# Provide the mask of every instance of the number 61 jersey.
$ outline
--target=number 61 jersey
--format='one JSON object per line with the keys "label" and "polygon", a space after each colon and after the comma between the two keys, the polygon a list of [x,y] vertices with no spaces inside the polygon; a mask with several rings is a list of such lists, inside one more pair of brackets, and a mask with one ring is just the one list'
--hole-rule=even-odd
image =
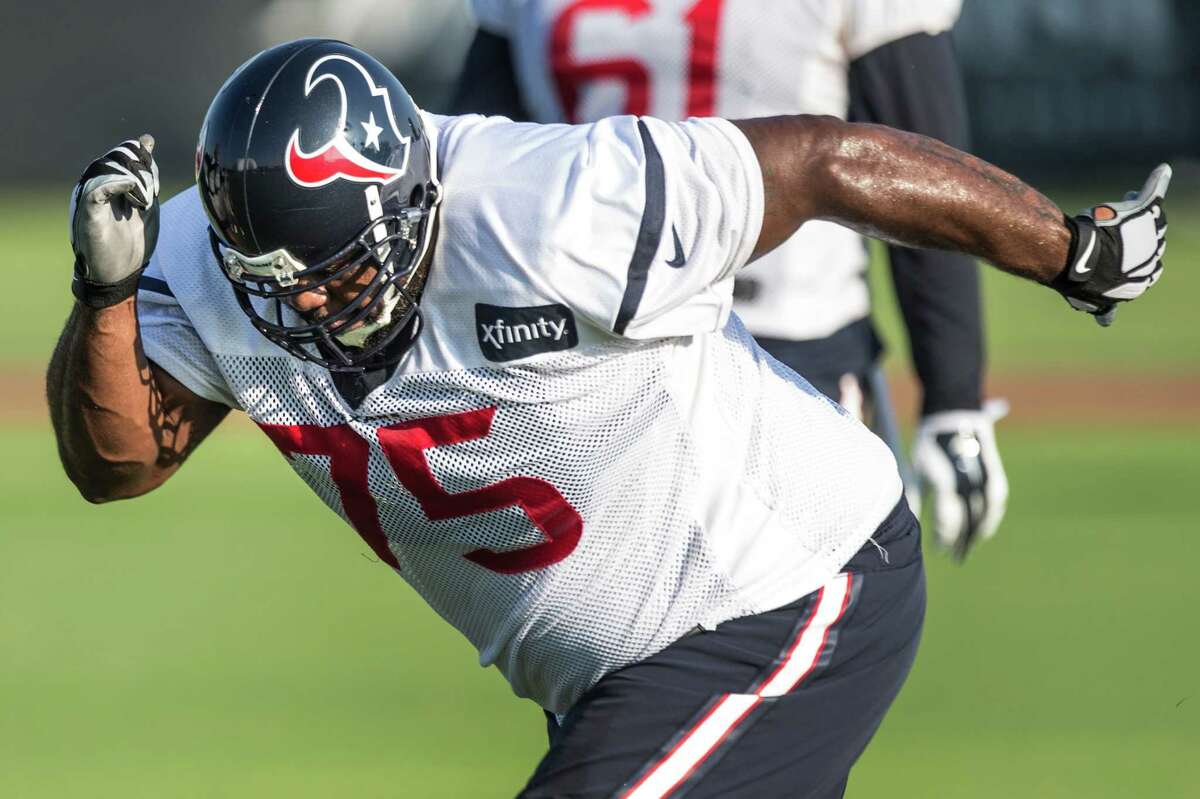
{"label": "number 61 jersey", "polygon": [[421,306],[426,328],[395,372],[354,407],[341,397],[327,371],[278,349],[250,326],[209,249],[205,218],[193,189],[164,205],[159,245],[139,291],[139,320],[147,356],[197,394],[242,410],[263,430],[305,482],[442,615],[478,648],[482,665],[496,664],[519,694],[561,713],[606,673],[647,657],[692,629],[784,605],[821,586],[863,544],[901,495],[894,460],[880,440],[759,349],[730,311],[733,276],[753,251],[763,212],[761,175],[751,147],[736,127],[715,118],[676,124],[624,116],[585,126],[516,124],[499,118],[428,116],[444,192],[440,229]]}
{"label": "number 61 jersey", "polygon": [[[540,122],[585,122],[624,113],[674,119],[717,116],[734,119],[805,113],[847,117],[851,96],[848,80],[852,62],[882,45],[921,33],[938,34],[953,27],[962,0],[471,0],[480,28],[506,39],[522,107],[510,109]],[[814,220],[739,277],[737,311],[756,335],[793,340],[822,339],[870,314],[870,297],[866,280],[867,254],[860,237],[848,228]]]}

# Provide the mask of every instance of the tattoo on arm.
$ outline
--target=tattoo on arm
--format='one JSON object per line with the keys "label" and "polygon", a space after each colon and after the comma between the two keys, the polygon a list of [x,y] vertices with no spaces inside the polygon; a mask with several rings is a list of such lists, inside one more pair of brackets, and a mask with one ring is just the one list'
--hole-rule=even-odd
{"label": "tattoo on arm", "polygon": [[47,397],[59,453],[65,470],[85,498],[95,502],[143,494],[164,482],[225,416],[229,408],[196,396],[146,359],[140,343],[134,301],[96,311],[75,306],[56,347],[47,374]]}
{"label": "tattoo on arm", "polygon": [[915,149],[929,157],[943,160],[949,163],[951,167],[969,171],[977,177],[993,186],[999,192],[1003,192],[1018,202],[1029,207],[1032,212],[1048,223],[1059,224],[1062,220],[1062,212],[1050,201],[1037,191],[1014,176],[964,152],[951,148],[932,139],[920,136],[913,136]]}
{"label": "tattoo on arm", "polygon": [[158,445],[157,465],[162,469],[172,472],[178,468],[227,414],[229,410],[226,406],[198,398],[185,402],[178,398],[192,393],[167,373],[149,361],[146,376],[156,388],[151,392],[148,413],[155,431]]}

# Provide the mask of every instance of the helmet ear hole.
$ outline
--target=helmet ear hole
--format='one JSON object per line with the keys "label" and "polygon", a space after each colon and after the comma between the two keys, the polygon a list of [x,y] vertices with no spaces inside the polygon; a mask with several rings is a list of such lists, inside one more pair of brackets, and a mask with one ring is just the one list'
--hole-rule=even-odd
{"label": "helmet ear hole", "polygon": [[424,184],[417,184],[413,189],[410,195],[409,202],[409,206],[420,208],[424,207],[426,192]]}

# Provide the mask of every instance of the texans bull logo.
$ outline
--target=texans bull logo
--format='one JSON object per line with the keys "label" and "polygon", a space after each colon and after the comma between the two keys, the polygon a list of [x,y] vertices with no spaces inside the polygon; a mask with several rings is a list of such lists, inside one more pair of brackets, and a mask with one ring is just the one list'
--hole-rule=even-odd
{"label": "texans bull logo", "polygon": [[[300,145],[300,128],[294,131],[288,143],[285,161],[287,174],[295,184],[310,188],[320,187],[339,179],[361,183],[388,184],[404,175],[408,164],[410,138],[401,134],[396,122],[387,89],[377,85],[364,67],[345,55],[331,54],[314,61],[306,77],[305,96],[309,96],[315,87],[323,81],[332,81],[340,95],[340,115],[336,131],[330,140],[313,152],[305,152]],[[346,86],[355,81],[362,81],[370,91],[370,103],[356,102],[351,110]],[[373,150],[387,161],[397,148],[402,148],[403,153],[399,167],[390,166],[371,159],[363,152]],[[347,139],[349,111],[355,112],[349,130],[362,129],[363,143],[361,152]],[[353,95],[356,100],[364,96],[359,90]]]}

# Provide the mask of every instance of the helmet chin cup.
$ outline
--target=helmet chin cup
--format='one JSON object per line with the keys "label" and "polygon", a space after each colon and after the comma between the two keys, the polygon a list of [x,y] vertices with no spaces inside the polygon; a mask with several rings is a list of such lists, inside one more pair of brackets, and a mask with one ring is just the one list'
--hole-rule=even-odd
{"label": "helmet chin cup", "polygon": [[[395,76],[371,56],[345,43],[324,39],[301,39],[264,50],[240,67],[216,94],[201,129],[195,172],[201,200],[210,223],[210,240],[217,263],[232,287],[238,305],[262,335],[296,357],[339,371],[362,371],[400,362],[421,328],[418,300],[441,197],[434,144],[421,112]],[[307,320],[288,304],[296,296],[337,283],[337,307],[327,302],[320,320]],[[351,285],[357,295],[342,297]]]}
{"label": "helmet chin cup", "polygon": [[400,291],[394,286],[390,286],[384,290],[384,298],[373,318],[363,322],[357,327],[335,334],[335,339],[342,344],[350,347],[359,348],[365,347],[368,341],[379,331],[388,328],[392,322],[393,313],[402,298]]}

